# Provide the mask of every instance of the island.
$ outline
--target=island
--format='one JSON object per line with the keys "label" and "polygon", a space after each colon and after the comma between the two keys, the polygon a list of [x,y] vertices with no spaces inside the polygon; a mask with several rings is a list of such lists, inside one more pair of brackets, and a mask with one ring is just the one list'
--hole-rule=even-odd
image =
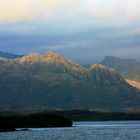
{"label": "island", "polygon": [[29,114],[31,115],[17,116],[12,116],[4,117],[0,117],[0,132],[11,131],[16,131],[16,128],[25,128],[22,130],[29,130],[26,128],[40,128],[61,127],[71,127],[72,125],[72,121],[68,119],[65,117],[57,115],[51,114]]}

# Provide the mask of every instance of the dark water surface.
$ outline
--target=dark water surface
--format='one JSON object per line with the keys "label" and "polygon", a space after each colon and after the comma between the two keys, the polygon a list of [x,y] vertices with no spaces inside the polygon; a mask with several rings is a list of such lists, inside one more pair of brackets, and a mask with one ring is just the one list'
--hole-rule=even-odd
{"label": "dark water surface", "polygon": [[31,129],[31,131],[20,131],[12,132],[0,133],[0,140],[140,140],[140,121],[109,121],[107,122],[76,122],[74,123],[74,127],[68,128],[53,128],[35,129]]}

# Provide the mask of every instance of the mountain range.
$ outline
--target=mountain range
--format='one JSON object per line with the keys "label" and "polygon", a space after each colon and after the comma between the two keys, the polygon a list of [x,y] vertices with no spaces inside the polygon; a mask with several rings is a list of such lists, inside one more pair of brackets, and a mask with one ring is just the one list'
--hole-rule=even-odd
{"label": "mountain range", "polygon": [[13,53],[4,52],[0,51],[0,57],[5,58],[18,58],[22,56],[22,55],[13,54]]}
{"label": "mountain range", "polygon": [[53,52],[49,52],[45,55],[34,54],[30,54],[14,59],[0,58],[0,109],[25,109],[23,108],[31,109],[35,108],[40,109],[86,109],[104,111],[140,111],[140,91],[128,84],[122,76],[117,72],[113,69],[99,64],[92,65],[90,68],[86,68],[78,64],[76,64],[57,53]]}
{"label": "mountain range", "polygon": [[112,56],[106,56],[102,62],[101,63],[101,64],[114,69],[122,75],[125,79],[129,79],[133,80],[140,81],[140,63],[138,62],[134,59],[124,59]]}

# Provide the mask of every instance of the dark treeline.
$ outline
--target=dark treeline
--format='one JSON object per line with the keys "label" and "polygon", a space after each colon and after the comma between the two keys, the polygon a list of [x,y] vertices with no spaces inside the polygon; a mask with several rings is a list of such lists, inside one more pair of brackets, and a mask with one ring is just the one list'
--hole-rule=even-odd
{"label": "dark treeline", "polygon": [[0,118],[4,118],[10,116],[8,117],[23,116],[31,116],[35,114],[38,115],[42,116],[45,115],[51,115],[64,117],[74,121],[99,121],[116,120],[140,120],[140,112],[109,112],[89,111],[91,110],[58,110],[46,111],[32,110],[28,111],[24,110],[23,112],[22,110],[17,112],[15,111],[9,112],[11,111],[0,112]]}
{"label": "dark treeline", "polygon": [[[70,119],[70,120],[77,121],[103,121],[118,120],[118,121],[121,120],[140,120],[140,113],[133,113],[117,112],[99,112],[95,111],[83,110],[65,110],[63,111],[48,111],[50,112],[49,113],[63,116]],[[49,112],[44,112],[44,113],[48,113]]]}

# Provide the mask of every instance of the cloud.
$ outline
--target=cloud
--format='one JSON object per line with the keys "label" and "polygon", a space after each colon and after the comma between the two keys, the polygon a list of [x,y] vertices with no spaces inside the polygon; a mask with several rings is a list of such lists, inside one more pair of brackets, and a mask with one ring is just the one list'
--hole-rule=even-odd
{"label": "cloud", "polygon": [[46,50],[54,50],[67,55],[77,59],[86,59],[91,60],[100,58],[106,55],[111,55],[111,54],[123,56],[130,56],[131,52],[133,56],[138,56],[140,45],[139,39],[140,35],[140,28],[139,30],[140,22],[140,0],[0,0],[0,50],[10,51],[14,51],[20,53],[35,52],[43,52]]}
{"label": "cloud", "polygon": [[30,12],[29,8],[30,9],[27,1],[25,0],[26,1],[18,0],[10,0],[12,1],[6,0],[0,0],[0,22],[8,22],[12,23],[10,22],[14,23],[12,22],[22,21],[29,20],[30,18]]}
{"label": "cloud", "polygon": [[5,22],[3,23],[12,22],[24,22],[29,21],[43,20],[47,22],[47,21],[52,19],[54,18],[61,17],[60,13],[65,13],[67,10],[67,8],[72,8],[79,0],[74,1],[74,0],[69,1],[65,0],[28,0],[10,0],[12,1],[6,0],[0,0],[0,22]]}
{"label": "cloud", "polygon": [[32,21],[36,21],[40,20],[45,22],[56,21],[63,22],[61,21],[66,21],[70,23],[71,24],[80,24],[81,22],[85,23],[85,22],[89,24],[90,23],[92,24],[102,22],[100,23],[117,24],[121,23],[128,24],[126,23],[131,22],[138,21],[140,18],[140,1],[138,0],[103,0],[85,0],[33,0],[0,0],[0,22],[11,22]]}

